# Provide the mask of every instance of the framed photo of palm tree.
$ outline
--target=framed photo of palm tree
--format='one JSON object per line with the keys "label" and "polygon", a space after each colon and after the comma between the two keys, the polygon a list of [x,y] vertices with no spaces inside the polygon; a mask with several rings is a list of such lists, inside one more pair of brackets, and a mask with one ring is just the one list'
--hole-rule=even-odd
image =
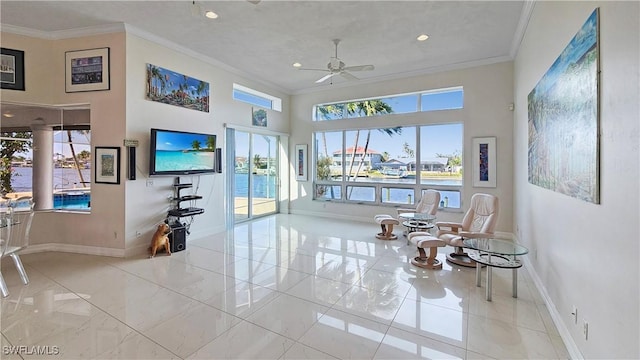
{"label": "framed photo of palm tree", "polygon": [[210,85],[208,82],[187,76],[176,71],[170,70],[151,64],[146,64],[146,99],[153,101],[204,112],[209,112],[209,94]]}

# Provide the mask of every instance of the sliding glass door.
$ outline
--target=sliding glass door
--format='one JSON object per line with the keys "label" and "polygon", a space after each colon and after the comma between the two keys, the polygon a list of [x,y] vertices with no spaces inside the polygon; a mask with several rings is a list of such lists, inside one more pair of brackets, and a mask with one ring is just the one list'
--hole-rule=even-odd
{"label": "sliding glass door", "polygon": [[230,187],[233,192],[233,207],[234,221],[236,222],[278,212],[278,192],[279,174],[277,152],[279,145],[279,140],[277,136],[233,130],[228,133],[233,139],[234,149],[228,149],[228,154],[234,154],[234,166],[232,183]]}

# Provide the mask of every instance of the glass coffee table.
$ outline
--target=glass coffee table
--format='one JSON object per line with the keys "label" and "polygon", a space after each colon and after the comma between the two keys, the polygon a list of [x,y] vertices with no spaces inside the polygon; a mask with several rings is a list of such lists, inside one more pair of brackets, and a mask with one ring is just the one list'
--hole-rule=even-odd
{"label": "glass coffee table", "polygon": [[[401,213],[397,216],[402,220],[402,225],[406,227],[408,233],[419,231],[428,231],[434,227],[435,225],[436,216],[424,213],[405,212],[407,213]],[[409,244],[409,241],[406,242]]]}
{"label": "glass coffee table", "polygon": [[472,250],[467,252],[469,257],[476,262],[476,286],[481,287],[481,269],[484,264],[487,268],[486,300],[491,302],[492,284],[492,267],[512,269],[512,296],[517,299],[517,269],[522,267],[522,263],[516,256],[528,254],[528,250],[526,247],[504,240],[489,238],[475,238],[473,239],[464,239],[462,244],[467,248]]}

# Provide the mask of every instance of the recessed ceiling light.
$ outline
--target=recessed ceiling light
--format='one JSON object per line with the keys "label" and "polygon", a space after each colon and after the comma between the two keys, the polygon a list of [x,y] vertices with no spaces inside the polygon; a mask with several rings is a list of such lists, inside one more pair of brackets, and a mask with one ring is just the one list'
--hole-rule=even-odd
{"label": "recessed ceiling light", "polygon": [[424,41],[428,39],[429,37],[429,36],[425,34],[422,34],[417,37],[418,42],[419,41]]}
{"label": "recessed ceiling light", "polygon": [[299,68],[303,65],[301,63],[296,62],[292,65],[294,66],[292,67]]}
{"label": "recessed ceiling light", "polygon": [[205,17],[209,18],[210,19],[216,19],[218,18],[218,14],[210,10],[205,12]]}

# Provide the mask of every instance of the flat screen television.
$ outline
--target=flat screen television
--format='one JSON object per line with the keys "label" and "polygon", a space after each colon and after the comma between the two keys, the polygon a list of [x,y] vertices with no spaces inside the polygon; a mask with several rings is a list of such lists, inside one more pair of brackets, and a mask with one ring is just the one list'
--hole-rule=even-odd
{"label": "flat screen television", "polygon": [[151,129],[150,138],[150,167],[149,174],[153,176],[172,175],[185,175],[215,173],[215,159],[216,135],[209,134],[157,129]]}

